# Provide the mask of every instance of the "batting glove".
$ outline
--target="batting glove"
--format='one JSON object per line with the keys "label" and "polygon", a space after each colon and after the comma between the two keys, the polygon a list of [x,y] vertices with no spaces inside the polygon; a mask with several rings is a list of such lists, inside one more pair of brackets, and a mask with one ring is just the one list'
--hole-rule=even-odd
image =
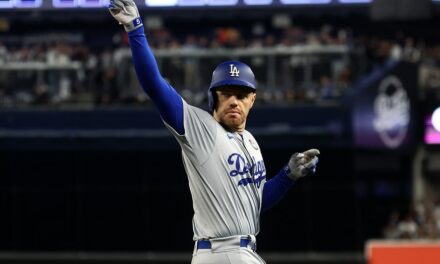
{"label": "batting glove", "polygon": [[315,149],[311,149],[301,153],[296,153],[292,155],[289,161],[288,165],[288,169],[287,176],[293,180],[296,180],[316,171],[316,168],[319,158],[316,156],[320,154],[319,150]]}
{"label": "batting glove", "polygon": [[109,10],[111,14],[120,24],[124,25],[126,32],[132,31],[142,26],[142,21],[137,7],[133,0],[110,0]]}

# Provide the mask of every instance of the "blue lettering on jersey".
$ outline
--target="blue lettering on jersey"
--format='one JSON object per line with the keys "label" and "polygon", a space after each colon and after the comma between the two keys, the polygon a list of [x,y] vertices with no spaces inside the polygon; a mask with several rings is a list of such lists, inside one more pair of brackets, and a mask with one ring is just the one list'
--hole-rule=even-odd
{"label": "blue lettering on jersey", "polygon": [[237,153],[232,153],[228,158],[228,164],[233,165],[234,169],[229,172],[229,174],[232,178],[238,175],[244,175],[249,173],[251,177],[241,179],[238,183],[239,186],[242,185],[246,186],[247,184],[254,183],[259,188],[262,182],[266,177],[266,171],[263,159],[256,162],[254,157],[252,157],[254,162],[251,164],[245,160],[246,159]]}

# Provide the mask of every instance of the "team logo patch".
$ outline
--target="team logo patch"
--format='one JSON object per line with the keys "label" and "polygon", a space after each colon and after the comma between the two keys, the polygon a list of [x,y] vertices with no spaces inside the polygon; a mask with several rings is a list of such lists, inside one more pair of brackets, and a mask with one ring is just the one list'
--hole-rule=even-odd
{"label": "team logo patch", "polygon": [[240,72],[237,67],[233,64],[230,64],[230,76],[233,77],[239,77]]}

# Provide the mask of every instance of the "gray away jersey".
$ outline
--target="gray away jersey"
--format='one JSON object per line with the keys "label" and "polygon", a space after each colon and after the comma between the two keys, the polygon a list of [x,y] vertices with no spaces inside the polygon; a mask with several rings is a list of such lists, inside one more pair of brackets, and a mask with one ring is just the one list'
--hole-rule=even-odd
{"label": "gray away jersey", "polygon": [[257,235],[259,231],[259,219],[262,201],[262,192],[266,179],[266,171],[260,149],[254,137],[247,131],[241,134],[228,132],[206,111],[192,106],[183,101],[184,123],[185,135],[180,135],[172,128],[165,123],[178,141],[182,149],[182,159],[188,178],[193,201],[194,214],[193,221],[194,240],[225,237],[236,235]]}

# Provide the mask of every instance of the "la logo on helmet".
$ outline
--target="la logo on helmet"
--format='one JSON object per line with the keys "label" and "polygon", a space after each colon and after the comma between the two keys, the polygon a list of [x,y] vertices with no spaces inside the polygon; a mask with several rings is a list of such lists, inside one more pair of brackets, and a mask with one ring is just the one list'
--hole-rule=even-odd
{"label": "la logo on helmet", "polygon": [[234,64],[230,64],[230,76],[233,77],[239,77],[239,73],[240,73],[238,69]]}

